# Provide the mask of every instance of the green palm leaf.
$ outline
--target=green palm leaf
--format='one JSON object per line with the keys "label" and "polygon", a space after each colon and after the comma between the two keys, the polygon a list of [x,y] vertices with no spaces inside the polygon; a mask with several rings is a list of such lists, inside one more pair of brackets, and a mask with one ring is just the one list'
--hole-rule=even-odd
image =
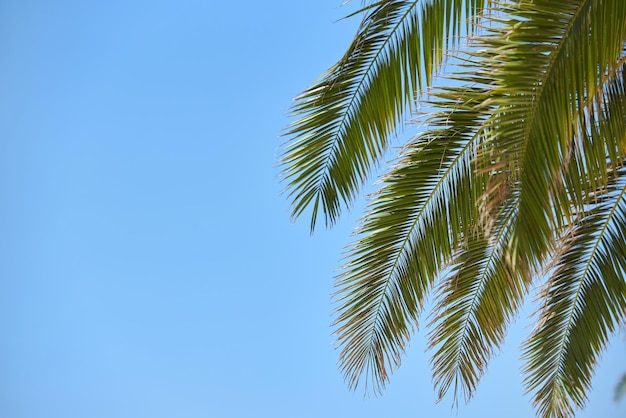
{"label": "green palm leaf", "polygon": [[527,360],[526,379],[530,391],[535,391],[535,400],[543,416],[573,416],[573,405],[582,408],[586,399],[584,394],[589,387],[595,364],[610,335],[626,316],[626,282],[624,278],[626,263],[625,223],[626,219],[626,186],[622,177],[625,173],[617,154],[626,149],[626,81],[624,64],[607,74],[604,90],[598,93],[597,106],[587,115],[592,119],[576,143],[573,155],[567,162],[574,173],[566,173],[564,182],[576,189],[571,195],[581,195],[585,200],[584,210],[579,212],[571,233],[565,237],[555,273],[550,278],[544,298],[546,302],[540,315],[540,325],[528,341],[525,354]]}
{"label": "green palm leaf", "polygon": [[[344,271],[339,279],[337,297],[338,303],[337,338],[341,348],[340,365],[351,387],[356,387],[361,376],[365,375],[366,385],[372,384],[375,390],[381,389],[387,380],[390,371],[400,363],[400,358],[427,293],[442,266],[451,260],[454,249],[460,245],[458,239],[474,217],[475,204],[471,197],[471,158],[476,138],[472,128],[484,118],[484,108],[477,106],[485,92],[466,90],[464,107],[451,114],[445,113],[433,116],[432,124],[441,124],[441,129],[426,132],[417,137],[405,151],[404,155],[391,173],[385,177],[381,189],[376,193],[358,232],[360,237],[349,250]],[[468,198],[451,200],[453,192]]]}
{"label": "green palm leaf", "polygon": [[589,389],[591,376],[601,350],[605,347],[609,336],[626,315],[626,282],[623,277],[626,267],[626,187],[622,182],[616,196],[607,197],[607,201],[583,218],[564,243],[567,249],[561,257],[555,274],[549,279],[545,305],[540,315],[539,326],[527,343],[525,351],[528,390],[535,391],[535,401],[542,417],[560,417],[573,416],[573,405],[583,408],[585,400],[585,389]]}
{"label": "green palm leaf", "polygon": [[582,212],[595,199],[597,194],[603,192],[607,186],[611,178],[615,176],[616,170],[623,165],[624,151],[626,147],[626,66],[623,62],[626,54],[619,64],[609,70],[605,77],[606,81],[596,97],[592,97],[581,126],[576,130],[580,133],[572,138],[568,154],[563,163],[563,178],[562,182],[563,190],[554,190],[558,194],[567,194],[566,198],[571,197],[575,209]]}
{"label": "green palm leaf", "polygon": [[[626,0],[527,0],[502,2],[427,0],[420,2],[378,1],[363,7],[364,21],[346,56],[297,100],[283,160],[295,218],[311,207],[313,229],[320,209],[331,226],[343,206],[348,205],[387,147],[389,137],[411,109],[413,100],[443,59],[450,35],[462,33],[460,16],[470,18],[469,43],[449,61],[458,68],[449,86],[435,90],[426,106],[431,112],[425,120],[426,130],[409,141],[371,199],[337,281],[335,330],[340,350],[340,367],[352,389],[362,381],[380,391],[400,361],[428,293],[436,289],[430,344],[435,385],[441,397],[453,388],[455,401],[461,393],[469,400],[533,281],[547,279],[538,326],[524,347],[525,381],[542,417],[570,416],[576,407],[583,406],[597,360],[617,326],[626,322],[626,168]],[[482,27],[477,19],[486,3],[492,5]]]}
{"label": "green palm leaf", "polygon": [[527,278],[518,270],[512,270],[506,258],[506,250],[511,228],[511,224],[515,217],[519,200],[514,197],[502,205],[502,211],[491,234],[485,235],[482,230],[476,236],[469,239],[467,244],[456,259],[456,264],[450,275],[442,281],[433,323],[435,327],[430,336],[430,347],[435,350],[432,359],[435,383],[439,390],[440,399],[453,387],[455,401],[459,396],[459,391],[463,394],[466,401],[470,399],[494,352],[502,344],[510,318],[515,314],[526,291]]}
{"label": "green palm leaf", "polygon": [[454,41],[459,33],[463,19],[478,16],[487,0],[472,0],[392,1],[377,1],[363,9],[365,16],[356,36],[344,57],[313,85],[296,98],[292,110],[292,117],[297,118],[290,126],[286,134],[289,138],[282,155],[283,172],[292,204],[292,216],[297,219],[308,206],[312,210],[311,229],[315,227],[320,208],[324,214],[327,226],[333,224],[339,215],[341,207],[350,203],[387,146],[389,137],[410,110],[422,86],[429,81],[435,68],[440,64],[449,39]]}
{"label": "green palm leaf", "polygon": [[[498,94],[499,110],[494,115],[494,124],[497,125],[494,145],[509,160],[517,161],[520,167],[520,205],[517,225],[513,238],[516,255],[526,264],[541,264],[552,240],[554,228],[558,228],[571,212],[570,199],[554,200],[558,197],[551,193],[560,176],[562,163],[569,149],[570,139],[577,134],[576,127],[584,124],[586,105],[589,97],[594,97],[603,85],[602,74],[620,58],[626,35],[626,3],[620,0],[606,1],[537,0],[520,2],[517,6],[503,9],[509,18],[498,32],[506,34],[506,38],[492,42],[492,49],[499,49],[501,55],[493,63]],[[596,154],[602,163],[607,158]],[[608,26],[612,31],[603,30]]]}

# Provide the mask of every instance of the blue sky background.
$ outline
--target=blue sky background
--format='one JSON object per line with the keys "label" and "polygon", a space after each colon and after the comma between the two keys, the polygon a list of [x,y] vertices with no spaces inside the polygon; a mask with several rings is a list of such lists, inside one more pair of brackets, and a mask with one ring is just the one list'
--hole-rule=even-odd
{"label": "blue sky background", "polygon": [[[290,100],[338,58],[354,34],[358,20],[336,22],[359,4],[340,7],[341,0],[244,2],[178,1],[17,1],[0,2],[0,416],[9,418],[264,417],[453,417],[450,399],[436,405],[423,336],[417,335],[383,397],[371,398],[348,392],[337,369],[330,326],[332,287],[341,252],[360,212],[359,205],[334,229],[309,236],[307,219],[292,225],[279,180],[277,157]],[[459,406],[458,417],[532,417],[532,410],[521,386],[519,345],[528,331],[528,308],[513,328],[500,356],[494,360],[472,403]],[[613,388],[626,368],[626,340],[617,336],[603,358],[588,408],[580,417],[625,417],[626,403],[613,403]]]}

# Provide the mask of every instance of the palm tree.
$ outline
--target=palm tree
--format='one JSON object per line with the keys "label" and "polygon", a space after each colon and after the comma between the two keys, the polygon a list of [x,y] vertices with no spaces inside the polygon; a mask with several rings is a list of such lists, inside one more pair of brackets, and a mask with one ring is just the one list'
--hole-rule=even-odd
{"label": "palm tree", "polygon": [[[534,294],[539,300],[535,327],[523,347],[525,385],[540,417],[567,417],[584,406],[594,368],[609,339],[626,319],[626,96],[626,1],[622,0],[387,0],[366,2],[356,14],[363,20],[345,55],[295,100],[282,156],[283,175],[295,219],[310,210],[312,232],[321,216],[329,227],[358,196],[372,171],[383,159],[400,124],[417,114],[425,128],[402,146],[394,162],[381,177],[370,199],[337,280],[335,333],[340,350],[340,366],[351,389],[361,383],[380,391],[400,359],[429,294],[436,300],[429,333],[435,386],[441,397],[451,390],[455,397],[471,398],[490,358],[502,343],[508,327],[522,303]],[[431,87],[445,69],[448,77],[442,87]],[[428,112],[417,112],[416,102]]]}

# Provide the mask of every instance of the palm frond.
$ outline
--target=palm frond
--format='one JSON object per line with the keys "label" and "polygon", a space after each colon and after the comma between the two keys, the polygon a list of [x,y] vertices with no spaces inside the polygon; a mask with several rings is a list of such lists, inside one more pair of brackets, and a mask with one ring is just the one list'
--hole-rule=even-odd
{"label": "palm frond", "polygon": [[626,317],[626,282],[623,277],[626,271],[626,186],[622,180],[613,193],[607,193],[597,208],[589,212],[577,225],[564,243],[568,250],[563,252],[555,272],[549,280],[545,297],[546,303],[540,314],[539,325],[525,345],[526,381],[528,389],[534,393],[535,402],[542,417],[564,417],[573,416],[574,406],[582,408],[586,399],[585,392],[589,387],[592,374],[599,355],[606,345],[609,336]]}
{"label": "palm frond", "polygon": [[450,41],[455,42],[465,18],[476,19],[487,0],[455,0],[407,1],[387,0],[373,3],[363,9],[364,17],[355,39],[342,59],[332,67],[313,85],[296,98],[290,115],[296,119],[289,127],[286,133],[288,140],[284,146],[281,161],[289,195],[292,205],[292,218],[298,218],[307,208],[311,209],[311,231],[315,227],[319,210],[323,213],[327,227],[335,222],[342,208],[352,201],[373,167],[378,162],[387,146],[389,137],[410,112],[422,86],[430,81],[433,71],[442,61],[446,47]]}
{"label": "palm frond", "polygon": [[438,389],[440,400],[452,386],[456,402],[459,397],[459,392],[463,393],[466,402],[470,399],[492,356],[503,341],[510,319],[516,312],[525,294],[528,280],[521,269],[513,270],[506,257],[506,252],[512,222],[515,218],[519,198],[514,196],[504,203],[493,230],[488,234],[481,230],[471,238],[455,260],[455,267],[447,279],[442,281],[433,323],[435,327],[430,336],[430,348],[435,350],[432,359],[435,385]]}
{"label": "palm frond", "polygon": [[[525,385],[534,398],[540,417],[570,416],[576,407],[583,407],[595,364],[610,336],[626,316],[626,168],[626,0],[529,0],[494,2],[487,0],[441,0],[401,1],[389,0],[365,3],[362,24],[345,57],[296,100],[282,160],[294,218],[311,208],[313,230],[320,212],[331,226],[344,206],[348,206],[388,146],[390,136],[411,110],[414,102],[461,32],[475,34],[452,60],[460,70],[452,75],[452,86],[436,89],[426,107],[434,110],[426,120],[427,129],[408,142],[372,197],[337,282],[335,332],[340,350],[340,367],[351,389],[364,382],[381,391],[394,368],[398,367],[428,293],[437,289],[430,340],[435,385],[441,397],[453,388],[455,401],[461,393],[469,400],[532,282],[550,268],[537,328],[525,344]],[[482,13],[486,4],[493,5],[487,18]],[[479,15],[487,21],[478,33]],[[469,30],[460,24],[468,17]]]}
{"label": "palm frond", "polygon": [[626,188],[623,178],[622,157],[626,148],[626,80],[624,76],[625,67],[623,63],[607,71],[601,90],[596,92],[586,113],[585,124],[573,138],[571,156],[564,161],[564,184],[569,196],[578,201],[573,207],[584,209],[577,211],[572,234],[565,237],[564,245],[567,250],[561,251],[557,269],[551,278],[545,295],[546,303],[540,315],[540,325],[528,341],[525,351],[528,390],[535,392],[535,401],[542,416],[571,416],[574,406],[582,408],[596,361],[606,344],[608,336],[619,322],[626,319],[626,299],[624,227],[626,206],[624,199]]}
{"label": "palm frond", "polygon": [[[569,141],[576,133],[576,127],[584,124],[584,110],[588,100],[602,88],[602,74],[620,58],[626,34],[626,3],[620,0],[606,1],[584,0],[539,0],[520,2],[516,5],[502,8],[504,16],[495,31],[497,37],[489,39],[487,43],[501,54],[493,59],[493,64],[499,110],[494,112],[493,123],[495,127],[494,146],[506,160],[519,162],[520,207],[517,225],[512,241],[516,254],[525,264],[536,263],[541,264],[551,242],[553,229],[563,226],[563,220],[571,216],[571,201],[567,199],[555,200],[554,186],[559,180],[562,163],[569,149]],[[596,157],[604,161],[604,155]]]}
{"label": "palm frond", "polygon": [[464,107],[450,114],[445,113],[433,116],[433,123],[442,127],[420,134],[405,151],[404,156],[384,180],[380,190],[374,195],[358,233],[359,238],[349,250],[344,271],[338,281],[336,335],[341,349],[340,366],[350,386],[355,389],[361,376],[365,375],[366,385],[373,384],[375,391],[383,387],[391,370],[398,366],[412,328],[415,324],[424,299],[440,269],[450,260],[460,237],[469,233],[463,229],[473,225],[475,206],[471,188],[471,162],[476,136],[473,128],[484,119],[484,108],[479,106],[485,91],[466,90]]}
{"label": "palm frond", "polygon": [[610,69],[605,76],[603,87],[595,96],[589,99],[589,105],[585,113],[584,125],[576,128],[578,134],[572,137],[569,150],[563,162],[563,180],[559,182],[563,190],[553,190],[555,194],[565,195],[562,199],[571,199],[573,207],[578,212],[584,212],[585,208],[593,204],[598,194],[602,194],[615,175],[617,170],[623,165],[624,153],[626,149],[626,66],[623,62],[626,58],[625,54],[621,64]]}

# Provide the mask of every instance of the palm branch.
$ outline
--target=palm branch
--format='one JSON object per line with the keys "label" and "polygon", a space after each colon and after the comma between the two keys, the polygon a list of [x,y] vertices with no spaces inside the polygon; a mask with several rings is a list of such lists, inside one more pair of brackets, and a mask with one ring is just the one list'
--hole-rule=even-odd
{"label": "palm branch", "polygon": [[343,57],[311,86],[295,99],[291,115],[295,120],[284,134],[290,139],[284,146],[282,157],[283,172],[292,206],[292,218],[298,218],[308,206],[311,210],[311,231],[315,226],[321,208],[327,226],[332,225],[337,219],[343,206],[347,205],[354,199],[372,168],[380,159],[387,147],[390,136],[410,112],[422,86],[429,83],[434,72],[443,60],[446,46],[455,44],[464,27],[471,29],[472,25],[461,25],[463,21],[479,16],[487,0],[400,1],[387,0],[373,2],[361,10],[364,16],[355,38]]}
{"label": "palm branch", "polygon": [[[469,400],[492,356],[503,341],[507,327],[526,297],[531,284],[543,282],[537,326],[524,346],[525,383],[542,417],[570,416],[584,404],[595,366],[609,338],[626,318],[626,236],[626,183],[622,166],[626,151],[626,3],[622,0],[524,0],[497,3],[485,10],[480,2],[470,2],[472,13],[489,12],[480,22],[474,13],[468,43],[449,60],[456,68],[447,87],[433,89],[424,121],[427,128],[406,145],[373,194],[337,282],[335,328],[340,350],[340,365],[350,387],[355,388],[364,376],[365,385],[380,391],[401,358],[428,294],[434,294],[436,303],[431,324],[430,343],[435,384],[441,397],[451,389]],[[336,80],[324,88],[321,81],[297,100],[295,111],[299,118],[291,127],[283,161],[296,216],[311,206],[313,227],[320,207],[330,225],[355,196],[363,180],[387,148],[387,138],[410,109],[415,92],[407,92],[432,74],[406,64],[410,58],[376,72],[355,90],[330,87],[352,74],[345,57],[332,71]],[[373,3],[364,9],[364,28],[379,21],[382,8],[402,5],[393,1]],[[404,42],[420,45],[425,20],[419,18],[402,31]],[[444,15],[432,14],[428,23],[444,41],[451,30]],[[389,56],[411,54],[403,42],[386,44]],[[325,101],[330,91],[349,97],[350,111],[343,101]],[[432,0],[421,5],[426,11],[449,2]],[[354,137],[336,120],[354,122]],[[409,10],[417,2],[401,2]],[[389,86],[380,92],[377,82]],[[336,117],[343,112],[351,118]]]}

